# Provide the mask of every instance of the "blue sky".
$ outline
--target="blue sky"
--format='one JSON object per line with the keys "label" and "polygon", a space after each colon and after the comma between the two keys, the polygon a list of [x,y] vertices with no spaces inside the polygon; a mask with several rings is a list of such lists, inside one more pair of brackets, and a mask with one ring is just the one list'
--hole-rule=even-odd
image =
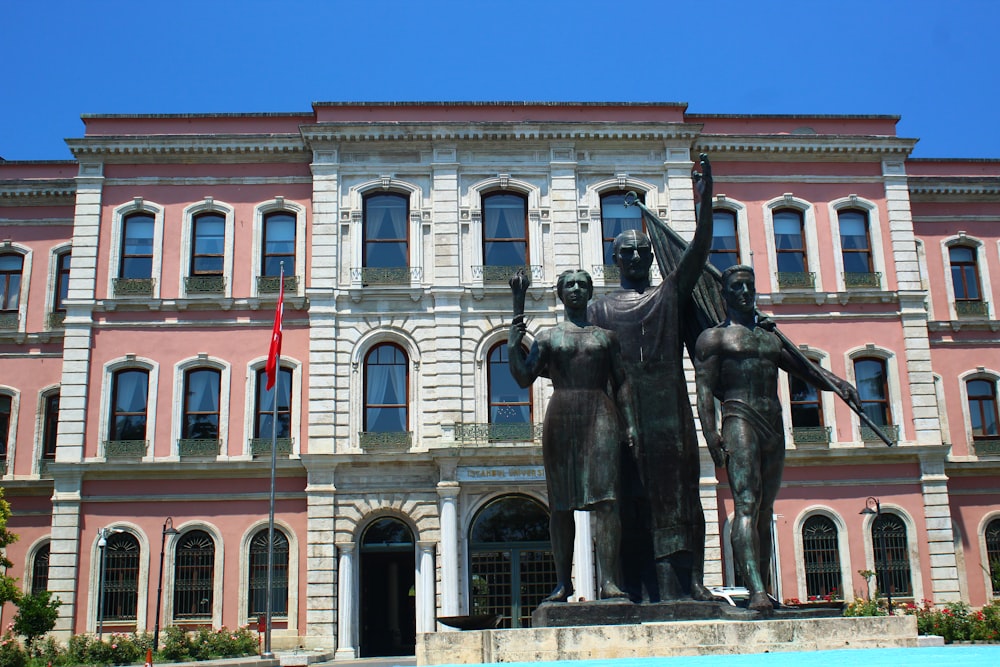
{"label": "blue sky", "polygon": [[686,102],[694,113],[900,114],[898,135],[920,138],[914,156],[1000,158],[1000,49],[996,35],[1000,19],[1000,2],[989,0],[702,0],[491,0],[310,0],[169,0],[1,0],[0,5],[0,156],[10,160],[71,158],[62,139],[83,135],[80,114],[308,111],[313,101],[609,101]]}

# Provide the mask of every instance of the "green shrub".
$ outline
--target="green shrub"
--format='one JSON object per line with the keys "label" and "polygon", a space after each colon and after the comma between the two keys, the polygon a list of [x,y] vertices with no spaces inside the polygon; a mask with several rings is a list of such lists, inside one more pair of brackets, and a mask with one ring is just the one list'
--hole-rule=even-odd
{"label": "green shrub", "polygon": [[189,632],[178,626],[168,626],[165,630],[165,636],[160,654],[169,661],[204,660],[254,655],[258,654],[258,640],[256,634],[247,627],[231,630],[224,627],[217,630],[202,628],[194,632]]}
{"label": "green shrub", "polygon": [[27,653],[22,647],[17,638],[8,631],[0,639],[0,667],[25,667],[28,659]]}
{"label": "green shrub", "polygon": [[942,636],[947,644],[957,641],[986,641],[993,642],[1000,641],[1000,601],[996,601],[978,610],[973,610],[964,602],[947,603],[943,608],[936,608],[929,600],[924,600],[922,605],[904,604],[901,608],[904,614],[916,616],[919,634]]}

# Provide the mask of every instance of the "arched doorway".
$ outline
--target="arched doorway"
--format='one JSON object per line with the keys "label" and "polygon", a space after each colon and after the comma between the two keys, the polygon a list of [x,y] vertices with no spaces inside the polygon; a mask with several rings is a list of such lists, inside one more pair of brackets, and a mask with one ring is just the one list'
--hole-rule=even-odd
{"label": "arched doorway", "polygon": [[556,586],[556,577],[549,536],[549,513],[541,504],[529,497],[512,495],[495,499],[482,508],[474,518],[470,532],[470,610],[472,614],[497,614],[503,617],[501,627],[507,628],[530,627],[531,613]]}
{"label": "arched doorway", "polygon": [[394,518],[382,518],[372,523],[365,531],[361,542],[360,577],[360,657],[415,655],[415,555],[413,534],[403,522]]}

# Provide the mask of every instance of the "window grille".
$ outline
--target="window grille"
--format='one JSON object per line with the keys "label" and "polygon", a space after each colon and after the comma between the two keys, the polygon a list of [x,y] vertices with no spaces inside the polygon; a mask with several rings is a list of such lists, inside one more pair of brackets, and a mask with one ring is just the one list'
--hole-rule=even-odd
{"label": "window grille", "polygon": [[[255,619],[257,615],[266,613],[267,599],[268,531],[266,528],[257,533],[250,542],[249,559],[248,605],[248,616]],[[276,616],[287,616],[288,606],[288,587],[289,543],[282,531],[275,529],[274,537],[272,577],[272,614]]]}
{"label": "window grille", "polygon": [[137,539],[129,533],[115,533],[108,537],[104,555],[103,604],[102,618],[105,622],[112,621],[135,621],[137,610],[140,548]]}
{"label": "window grille", "polygon": [[50,557],[50,544],[45,544],[36,551],[32,568],[31,593],[36,593],[40,591],[48,590],[49,567]]}
{"label": "window grille", "polygon": [[175,560],[174,603],[174,618],[179,619],[210,619],[212,615],[214,587],[215,547],[213,539],[204,531],[196,530],[186,534],[179,540]]}
{"label": "window grille", "polygon": [[819,515],[808,518],[802,528],[803,556],[805,565],[806,587],[807,596],[826,597],[824,596],[842,597],[842,577],[839,556],[838,533],[836,526],[828,517]]}
{"label": "window grille", "polygon": [[881,514],[872,522],[871,533],[878,590],[883,594],[888,592],[895,596],[912,596],[911,574],[907,533],[906,527],[897,516],[890,514]]}

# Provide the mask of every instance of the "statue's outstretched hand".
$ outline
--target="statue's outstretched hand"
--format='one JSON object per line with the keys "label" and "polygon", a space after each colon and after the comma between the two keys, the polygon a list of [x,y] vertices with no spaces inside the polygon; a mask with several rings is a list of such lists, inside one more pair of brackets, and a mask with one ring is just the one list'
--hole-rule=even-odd
{"label": "statue's outstretched hand", "polygon": [[713,181],[711,165],[707,154],[703,153],[699,156],[701,170],[692,172],[692,178],[701,202],[707,202],[713,195]]}
{"label": "statue's outstretched hand", "polygon": [[710,454],[716,467],[721,468],[726,466],[728,453],[723,443],[720,432],[710,432],[704,433]]}

